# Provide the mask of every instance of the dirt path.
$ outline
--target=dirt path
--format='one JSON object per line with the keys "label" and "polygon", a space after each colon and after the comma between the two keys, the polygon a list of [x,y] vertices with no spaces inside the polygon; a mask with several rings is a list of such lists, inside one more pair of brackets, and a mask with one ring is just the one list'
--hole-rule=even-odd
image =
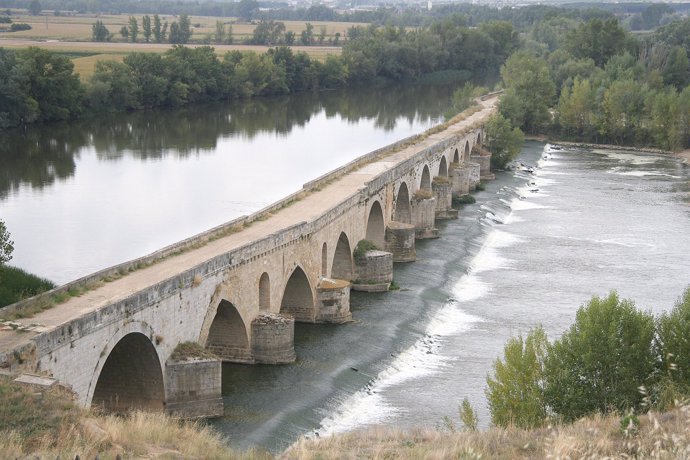
{"label": "dirt path", "polygon": [[344,175],[319,191],[314,192],[292,205],[282,209],[263,221],[256,221],[253,225],[238,232],[208,243],[203,246],[169,258],[105,284],[78,297],[74,297],[61,304],[37,314],[31,318],[15,321],[23,326],[40,325],[32,332],[16,332],[12,328],[0,326],[0,352],[13,348],[25,343],[41,332],[53,329],[60,325],[119,300],[194,267],[218,255],[232,250],[271,234],[305,221],[311,221],[319,217],[327,211],[355,193],[368,182],[383,172],[430,146],[490,115],[497,101],[495,97],[482,102],[483,108],[462,121],[411,146],[372,162],[357,170]]}

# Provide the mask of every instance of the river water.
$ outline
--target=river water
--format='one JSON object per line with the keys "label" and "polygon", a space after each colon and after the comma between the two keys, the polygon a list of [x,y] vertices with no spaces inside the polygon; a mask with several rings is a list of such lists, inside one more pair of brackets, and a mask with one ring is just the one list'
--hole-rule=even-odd
{"label": "river water", "polygon": [[639,307],[657,312],[670,309],[690,280],[690,171],[677,160],[665,156],[612,151],[558,150],[542,143],[527,142],[519,160],[536,168],[533,173],[522,171],[499,173],[476,198],[478,203],[463,207],[458,220],[440,224],[441,239],[418,242],[416,263],[396,264],[394,277],[402,290],[383,294],[352,293],[351,306],[355,322],[345,325],[297,325],[295,333],[298,361],[289,367],[224,365],[225,417],[212,423],[238,447],[262,446],[274,451],[285,448],[301,435],[322,436],[378,424],[441,427],[444,415],[459,423],[457,407],[466,396],[479,414],[481,426],[486,427],[490,419],[484,395],[485,378],[507,339],[540,323],[553,340],[573,322],[576,309],[593,295],[603,296],[615,288],[623,298],[633,298]]}
{"label": "river water", "polygon": [[[655,312],[669,309],[690,281],[690,170],[672,157],[624,152],[559,149],[542,143],[527,142],[519,159],[536,170],[499,173],[476,198],[478,203],[461,208],[460,219],[439,224],[441,239],[418,242],[416,263],[395,265],[395,278],[402,290],[381,294],[351,293],[352,323],[341,325],[295,325],[296,364],[281,366],[225,365],[222,369],[226,416],[211,422],[237,448],[260,446],[277,452],[304,435],[321,436],[379,424],[440,427],[444,415],[457,420],[457,407],[466,396],[478,411],[482,427],[488,425],[489,417],[484,394],[485,378],[507,338],[541,323],[553,340],[572,323],[577,307],[594,295],[605,295],[612,289]],[[427,87],[368,92],[312,94],[223,106],[197,107],[168,113],[142,112],[0,135],[0,217],[6,221],[16,243],[14,264],[61,282],[140,255],[256,209],[299,188],[301,184],[364,153],[435,124],[448,105],[449,88]]]}
{"label": "river water", "polygon": [[332,170],[361,155],[427,129],[440,122],[449,105],[453,88],[447,84],[301,94],[214,105],[194,106],[179,110],[114,114],[81,121],[40,126],[0,133],[0,219],[5,221],[16,245],[12,264],[61,284],[127,260],[134,259],[243,215],[249,214],[300,189],[302,184]]}

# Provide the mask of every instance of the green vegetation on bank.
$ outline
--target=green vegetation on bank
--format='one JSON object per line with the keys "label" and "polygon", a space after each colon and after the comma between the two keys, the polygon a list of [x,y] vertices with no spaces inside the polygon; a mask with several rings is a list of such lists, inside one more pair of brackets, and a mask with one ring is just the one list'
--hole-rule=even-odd
{"label": "green vegetation on bank", "polygon": [[211,47],[189,48],[177,46],[163,54],[133,53],[125,57],[123,61],[102,61],[97,63],[95,72],[89,82],[83,84],[73,70],[73,64],[68,58],[39,48],[30,48],[16,51],[0,48],[0,129],[36,122],[70,119],[87,113],[133,110],[156,107],[176,107],[191,103],[284,94],[310,90],[327,89],[358,85],[370,86],[381,81],[409,82],[428,74],[445,71],[461,71],[468,75],[483,77],[497,74],[499,66],[518,45],[517,34],[509,23],[497,22],[484,24],[476,29],[466,27],[460,18],[450,18],[434,24],[430,27],[410,31],[400,28],[359,27],[350,29],[350,37],[340,56],[331,55],[320,61],[286,47],[274,48],[265,53],[230,51],[220,59]]}
{"label": "green vegetation on bank", "polygon": [[690,18],[657,29],[655,33],[638,38],[625,31],[615,19],[595,19],[585,22],[567,21],[562,18],[551,18],[535,26],[520,50],[507,60],[501,72],[506,90],[500,104],[500,111],[514,125],[531,134],[544,132],[577,141],[678,150],[690,147],[690,42],[687,38],[690,27]]}
{"label": "green vegetation on bank", "polygon": [[686,337],[690,320],[690,289],[688,287],[673,309],[656,318],[650,313],[637,309],[631,300],[621,300],[614,291],[605,298],[594,297],[577,311],[575,323],[557,340],[550,344],[543,329],[538,327],[530,331],[525,339],[519,336],[508,341],[505,346],[503,359],[495,360],[493,375],[488,375],[486,392],[493,425],[503,427],[514,426],[524,428],[532,428],[544,426],[554,421],[569,422],[594,414],[642,414],[653,408],[668,410],[690,395],[688,377],[690,366],[690,348]]}
{"label": "green vegetation on bank", "polygon": [[0,307],[8,305],[37,294],[46,291],[55,287],[53,283],[49,281],[30,274],[18,268],[6,266],[6,263],[12,259],[12,253],[14,249],[14,244],[4,222],[0,219]]}

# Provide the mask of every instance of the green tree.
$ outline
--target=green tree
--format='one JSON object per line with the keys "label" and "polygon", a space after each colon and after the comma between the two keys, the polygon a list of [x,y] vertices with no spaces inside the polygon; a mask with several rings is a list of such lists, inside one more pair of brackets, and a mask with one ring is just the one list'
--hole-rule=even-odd
{"label": "green tree", "polygon": [[259,9],[259,4],[257,0],[240,0],[236,8],[237,16],[245,21],[250,21],[255,13]]}
{"label": "green tree", "polygon": [[551,78],[548,66],[545,60],[525,51],[518,51],[509,58],[501,69],[501,74],[506,90],[500,104],[500,110],[503,115],[510,120],[512,125],[521,128],[528,133],[535,133],[548,124],[550,120],[549,108],[555,93],[555,86]]}
{"label": "green tree", "polygon": [[125,64],[115,61],[97,61],[94,73],[87,88],[87,101],[92,109],[106,111],[121,111],[133,109],[140,107],[141,88],[137,86],[134,74],[131,68]]}
{"label": "green tree", "polygon": [[38,121],[66,120],[78,114],[82,107],[83,87],[80,82],[79,76],[73,73],[74,64],[68,57],[57,55],[46,50],[34,47],[30,47],[17,52],[19,78],[18,83],[21,91],[33,100],[38,106]]}
{"label": "green tree", "polygon": [[98,42],[103,42],[110,41],[111,35],[107,28],[101,20],[97,20],[95,24],[92,25],[92,40]]}
{"label": "green tree", "polygon": [[224,42],[226,33],[225,26],[225,25],[222,21],[218,20],[217,19],[215,26],[215,41],[218,45]]}
{"label": "green tree", "polygon": [[672,310],[659,316],[657,320],[657,346],[664,370],[668,372],[669,378],[678,385],[683,393],[690,394],[690,337],[688,333],[690,329],[690,286],[685,291]]}
{"label": "green tree", "polygon": [[35,16],[40,14],[42,10],[42,6],[39,0],[33,0],[29,3],[28,10],[30,14]]}
{"label": "green tree", "polygon": [[589,58],[593,59],[597,66],[603,66],[610,57],[623,52],[627,50],[632,51],[631,47],[633,42],[629,37],[626,31],[619,26],[618,21],[614,18],[606,20],[602,20],[598,18],[594,18],[582,24],[576,29],[570,32],[566,37],[565,46],[570,53],[577,58]]}
{"label": "green tree", "polygon": [[128,41],[129,37],[129,28],[125,25],[123,25],[120,30],[120,33],[123,38],[127,41]]}
{"label": "green tree", "polygon": [[138,42],[137,41],[139,30],[139,28],[138,23],[136,17],[130,15],[128,23],[129,35],[130,38],[132,43]]}
{"label": "green tree", "polygon": [[517,127],[513,128],[508,120],[499,113],[492,116],[488,121],[485,127],[486,147],[492,153],[491,162],[491,166],[496,169],[504,169],[507,164],[517,156],[524,142],[524,133]]}
{"label": "green tree", "polygon": [[523,428],[531,428],[541,426],[546,418],[547,414],[544,399],[544,366],[548,345],[547,337],[542,327],[537,327],[529,332],[525,339],[520,335],[516,338],[509,339],[504,347],[504,360],[497,359],[494,363],[494,372],[493,377],[487,375],[487,383],[486,394],[493,424],[502,427],[513,425]]}
{"label": "green tree", "polygon": [[652,388],[655,378],[656,357],[653,349],[654,319],[650,313],[637,310],[632,301],[619,299],[616,293],[612,291],[607,298],[593,297],[589,302],[578,309],[575,323],[549,349],[545,370],[546,385],[544,394],[547,405],[567,422],[595,412],[623,411],[640,408],[643,398],[638,388],[643,385],[648,388]]}
{"label": "green tree", "polygon": [[15,51],[4,48],[0,48],[0,129],[14,126],[35,121],[39,115],[39,111],[38,102],[25,91],[25,87],[22,83],[23,76],[17,70],[19,62]]}
{"label": "green tree", "polygon": [[264,20],[262,19],[254,29],[252,42],[253,44],[271,46],[278,44],[283,40],[283,36],[286,28],[284,23],[271,20]]}
{"label": "green tree", "polygon": [[146,43],[149,43],[152,35],[152,28],[151,17],[148,15],[144,15],[142,19],[142,26],[144,39]]}
{"label": "green tree", "polygon": [[314,27],[311,23],[307,22],[305,25],[305,29],[301,33],[301,43],[306,46],[311,45],[313,44],[314,40],[313,35],[313,31]]}
{"label": "green tree", "polygon": [[14,242],[10,239],[11,235],[7,229],[4,221],[0,220],[0,265],[4,264],[12,259],[12,253],[14,249]]}
{"label": "green tree", "polygon": [[566,134],[571,135],[583,136],[587,139],[594,131],[593,113],[595,109],[595,98],[589,80],[582,80],[576,76],[571,89],[566,87],[562,90],[557,110],[557,118],[561,127]]}
{"label": "green tree", "polygon": [[162,26],[160,18],[158,14],[155,14],[153,18],[153,35],[155,43],[162,43],[165,39],[164,35],[162,32]]}

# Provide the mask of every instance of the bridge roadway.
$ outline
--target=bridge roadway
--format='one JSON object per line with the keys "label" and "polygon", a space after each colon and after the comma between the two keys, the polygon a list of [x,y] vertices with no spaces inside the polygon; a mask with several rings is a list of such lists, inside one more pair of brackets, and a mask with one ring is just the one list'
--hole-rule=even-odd
{"label": "bridge roadway", "polygon": [[[79,319],[90,315],[145,291],[155,285],[160,285],[184,272],[200,266],[221,254],[230,253],[269,235],[278,234],[302,223],[316,220],[366,187],[368,183],[387,171],[414,157],[426,149],[431,148],[449,138],[467,136],[468,131],[481,133],[481,127],[495,109],[498,97],[490,97],[480,102],[480,109],[459,122],[440,131],[428,135],[412,145],[405,146],[390,153],[385,153],[365,164],[326,183],[287,206],[273,212],[266,218],[255,221],[238,231],[207,242],[199,247],[191,248],[179,254],[169,256],[149,266],[135,270],[109,282],[105,282],[77,297],[71,297],[67,300],[28,318],[18,319],[10,326],[7,321],[0,325],[0,369],[10,370],[14,372],[32,372],[53,376],[58,380],[73,387],[78,396],[79,401],[85,405],[89,405],[97,399],[93,392],[99,393],[95,388],[101,376],[90,376],[90,374],[105,372],[104,354],[107,355],[116,346],[108,339],[101,339],[96,343],[90,343],[89,348],[99,349],[103,342],[108,342],[100,353],[99,364],[90,363],[87,351],[81,351],[73,358],[66,359],[56,350],[54,357],[50,349],[41,349],[49,345],[34,345],[41,337],[63,328],[61,335],[66,335],[65,326],[69,324],[69,334],[72,335],[72,323],[77,329]],[[133,316],[129,320],[120,321],[118,328],[126,331],[109,333],[119,341],[126,334],[138,333],[147,337],[158,346],[160,342],[167,342],[165,352],[155,350],[154,355],[161,362],[161,366],[165,369],[165,363],[175,345],[169,337],[174,335],[160,330],[163,326],[150,327],[146,324],[152,324],[158,320],[150,314],[144,319]],[[227,348],[219,347],[221,355],[224,351],[238,359],[226,359],[226,361],[245,362],[262,362],[261,360],[252,358],[245,334],[244,342],[225,343]],[[174,378],[169,370],[163,370],[164,375],[145,376],[149,380],[166,380],[163,397],[160,393],[149,397],[163,399],[162,405],[169,410],[175,405],[169,402],[176,399],[169,396]],[[252,325],[250,330],[248,323],[252,322],[252,314],[256,319],[256,313],[247,313],[239,307],[235,309],[228,309],[226,326],[239,313],[250,336],[252,331],[258,337],[261,332]],[[344,232],[338,238],[339,229],[335,237],[338,244],[334,254],[332,248],[328,247],[328,254],[334,261],[332,270],[336,271],[338,253],[342,242],[346,241],[347,256],[351,257],[357,238],[350,242]],[[230,299],[232,295],[219,294],[222,279],[211,281],[217,284],[211,286],[209,293],[204,296],[201,302],[222,303],[222,299]],[[202,340],[207,339],[207,349],[214,333],[211,321],[207,318],[201,322],[197,320],[194,327],[202,325]],[[254,303],[269,302],[275,305],[280,303],[280,296],[288,296],[287,291],[276,292],[277,289],[282,289],[286,283],[281,282],[282,287],[271,287],[268,300],[251,301]],[[84,377],[77,377],[73,379],[63,370],[65,366],[81,366],[86,368]],[[393,212],[385,209],[392,204],[385,204],[385,199],[381,199],[386,223],[392,226],[394,220],[403,220],[403,218],[396,218]],[[457,166],[459,161],[469,163],[469,143],[463,140],[467,144],[465,155],[458,160],[458,149],[455,149],[455,159],[449,158],[448,162]],[[210,415],[215,411],[206,407],[194,412],[194,410],[189,411],[191,415]],[[221,317],[221,307],[216,305],[211,313],[205,315],[211,319]],[[133,344],[127,350],[120,350],[128,356],[139,353],[138,345]],[[220,366],[213,363],[206,363],[213,368],[208,372],[220,374]],[[77,336],[71,338],[70,347],[80,347]],[[436,167],[441,176],[443,168],[447,167],[444,155],[441,165]],[[193,303],[194,299],[190,300],[179,293],[180,303]],[[302,311],[298,309],[293,311],[286,310],[299,320]],[[179,325],[189,320],[185,314],[179,313]],[[346,299],[347,315],[349,315],[349,286],[348,284]],[[129,322],[143,325],[132,328],[122,327]],[[264,261],[264,265],[275,265],[279,259]],[[313,270],[306,267],[302,267],[309,279]],[[191,373],[202,376],[206,370],[197,369]],[[100,317],[92,322],[100,326],[105,321]],[[338,304],[338,298],[333,301],[325,301],[324,305]],[[429,168],[425,167],[422,180],[429,175]],[[0,309],[0,318],[7,315],[7,310]],[[325,266],[320,279],[327,278]],[[327,252],[326,243],[323,247],[324,261]],[[410,197],[417,187],[410,186]],[[219,393],[219,382],[218,387],[208,391]],[[355,273],[346,272],[351,275],[349,281],[354,279]],[[58,362],[58,355],[61,360],[61,364],[53,364],[52,361]],[[338,290],[337,279],[334,283],[334,290]],[[197,282],[202,283],[195,278],[192,285],[196,286]],[[292,331],[288,335],[287,340],[292,340]],[[56,345],[61,339],[51,339]],[[275,362],[286,362],[279,357]],[[285,265],[285,253],[281,261]],[[241,285],[245,282],[241,279],[237,285]],[[202,363],[203,359],[198,357],[197,362]],[[185,413],[185,408],[181,407],[180,412]],[[319,290],[311,287],[312,293]],[[311,321],[319,318],[312,315]],[[270,312],[277,312],[275,306]],[[398,189],[398,194],[403,193],[402,189]],[[449,177],[452,170],[447,169]],[[112,407],[118,409],[116,402]],[[139,405],[151,405],[145,402]],[[178,306],[179,312],[184,307]],[[85,379],[85,384],[78,383]],[[408,204],[412,198],[407,197]],[[354,264],[350,257],[350,265]],[[128,316],[134,314],[126,312]],[[134,402],[131,406],[138,406]],[[285,310],[281,307],[280,313]],[[269,359],[263,362],[272,362]],[[152,344],[146,344],[144,348]],[[388,198],[389,203],[393,200]]]}

